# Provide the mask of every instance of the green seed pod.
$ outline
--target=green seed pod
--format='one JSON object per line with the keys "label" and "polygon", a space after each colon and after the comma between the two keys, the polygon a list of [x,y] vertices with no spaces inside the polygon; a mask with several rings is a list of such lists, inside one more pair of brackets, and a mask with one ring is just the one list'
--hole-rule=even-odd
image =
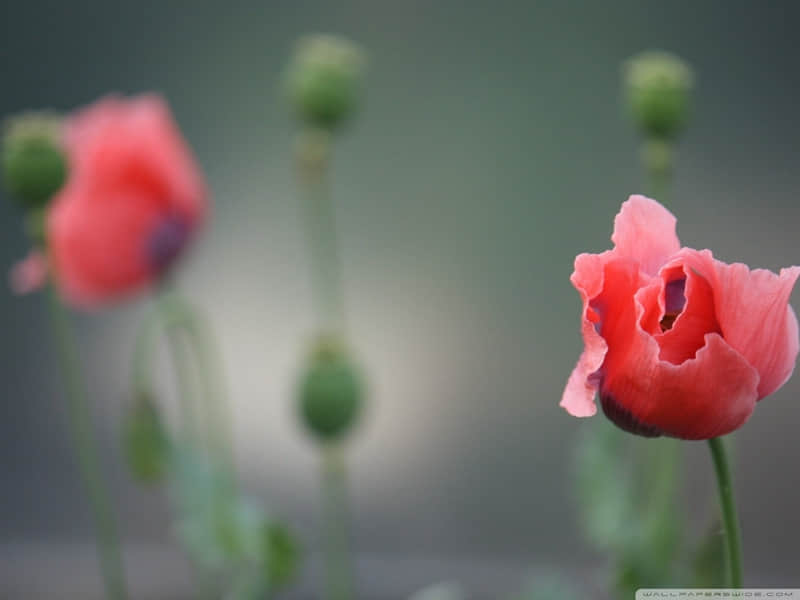
{"label": "green seed pod", "polygon": [[300,38],[286,75],[286,85],[289,98],[295,111],[304,122],[312,126],[330,130],[335,128],[354,112],[358,104],[362,75],[365,62],[362,51],[354,44],[343,38],[330,35],[314,35]]}
{"label": "green seed pod", "polygon": [[299,407],[302,420],[308,429],[319,439],[324,442],[329,442],[341,437],[349,431],[355,423],[359,415],[362,403],[363,387],[360,375],[339,342],[331,338],[323,338],[316,343],[309,362],[301,379],[299,391]]}
{"label": "green seed pod", "polygon": [[125,453],[131,473],[135,478],[144,483],[157,483],[162,480],[168,467],[169,457],[169,441],[153,399],[148,394],[138,394],[124,422],[124,437],[123,441]]}
{"label": "green seed pod", "polygon": [[624,76],[627,100],[632,116],[637,125],[647,136],[664,139],[674,139],[681,131],[689,117],[690,96],[693,85],[693,75],[690,67],[679,58],[669,53],[660,51],[646,51],[628,60],[624,67]]}
{"label": "green seed pod", "polygon": [[44,113],[28,113],[12,119],[7,124],[2,147],[2,170],[6,187],[23,208],[29,209],[42,208],[62,186],[66,178],[67,172],[66,158],[60,146],[60,118]]}

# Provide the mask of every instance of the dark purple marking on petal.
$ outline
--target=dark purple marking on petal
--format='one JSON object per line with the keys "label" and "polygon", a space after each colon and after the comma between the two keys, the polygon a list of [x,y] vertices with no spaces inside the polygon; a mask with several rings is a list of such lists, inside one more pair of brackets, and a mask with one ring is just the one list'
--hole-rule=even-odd
{"label": "dark purple marking on petal", "polygon": [[660,429],[654,426],[645,424],[634,417],[630,411],[619,404],[611,395],[601,392],[600,397],[602,409],[607,418],[624,431],[645,437],[652,438],[664,435]]}
{"label": "dark purple marking on petal", "polygon": [[686,278],[674,280],[667,283],[664,288],[665,304],[665,313],[670,314],[678,314],[684,309],[686,302],[685,292]]}
{"label": "dark purple marking on petal", "polygon": [[146,244],[146,250],[149,263],[155,272],[161,272],[168,268],[179,254],[188,240],[190,233],[190,228],[185,219],[177,215],[169,215],[162,219],[151,232]]}
{"label": "dark purple marking on petal", "polygon": [[667,331],[673,326],[674,322],[683,310],[685,306],[686,302],[685,292],[686,278],[669,281],[664,287],[665,312],[660,324],[662,331]]}

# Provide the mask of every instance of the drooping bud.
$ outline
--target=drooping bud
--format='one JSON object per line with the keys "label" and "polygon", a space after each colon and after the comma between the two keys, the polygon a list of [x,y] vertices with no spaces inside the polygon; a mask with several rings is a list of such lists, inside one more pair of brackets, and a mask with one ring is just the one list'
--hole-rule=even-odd
{"label": "drooping bud", "polygon": [[11,119],[7,122],[2,145],[2,170],[6,187],[22,206],[28,209],[42,208],[63,185],[67,174],[67,162],[60,143],[61,120],[56,116],[48,113],[27,113]]}
{"label": "drooping bud", "polygon": [[156,406],[152,398],[148,394],[138,393],[124,423],[124,450],[130,470],[134,477],[144,483],[157,483],[162,480],[169,465],[169,440]]}
{"label": "drooping bud", "polygon": [[299,390],[299,407],[302,420],[309,430],[323,442],[333,441],[348,433],[358,418],[362,404],[363,386],[360,374],[352,362],[340,341],[333,337],[326,336],[319,339],[313,347],[309,362],[301,379]]}
{"label": "drooping bud", "polygon": [[689,116],[690,102],[690,95],[693,85],[693,76],[691,68],[683,61],[673,54],[661,51],[645,51],[628,60],[624,66],[624,76],[625,90],[630,111],[637,125],[647,136],[665,139],[674,139],[682,130]]}
{"label": "drooping bud", "polygon": [[341,37],[330,35],[312,35],[301,38],[298,42],[287,72],[286,83],[289,98],[296,112],[303,121],[312,126],[331,130],[339,125],[354,112],[358,105],[362,75],[365,63],[363,52],[355,44]]}

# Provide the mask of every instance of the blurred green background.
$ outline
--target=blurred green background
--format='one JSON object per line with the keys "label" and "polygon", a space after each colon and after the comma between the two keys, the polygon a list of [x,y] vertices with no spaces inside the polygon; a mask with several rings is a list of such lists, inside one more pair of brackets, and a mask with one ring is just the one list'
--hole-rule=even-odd
{"label": "blurred green background", "polygon": [[[352,447],[356,550],[408,570],[426,558],[515,567],[546,565],[578,570],[604,564],[584,543],[577,522],[570,469],[573,447],[586,423],[569,417],[556,404],[580,350],[578,296],[568,281],[576,253],[607,249],[613,217],[627,195],[642,191],[637,138],[621,107],[620,64],[629,55],[653,47],[674,51],[694,65],[697,81],[692,123],[679,147],[673,208],[684,244],[713,250],[720,259],[775,269],[799,262],[800,135],[797,25],[800,5],[787,1],[454,2],[200,2],[97,2],[4,2],[0,9],[0,116],[30,108],[72,109],[110,92],[158,91],[165,95],[207,175],[215,202],[215,218],[182,270],[181,285],[211,316],[220,338],[233,395],[239,460],[245,484],[296,525],[310,547],[316,536],[317,456],[297,425],[290,396],[313,321],[300,210],[293,198],[291,152],[294,127],[280,89],[281,72],[297,35],[319,31],[345,34],[365,46],[370,58],[364,109],[335,148],[334,189],[352,341],[370,377],[370,409]],[[91,541],[90,520],[65,435],[58,380],[40,297],[18,298],[0,292],[0,545],[6,561],[20,544]],[[800,378],[760,404],[750,422],[735,437],[738,487],[749,585],[798,585],[800,523],[797,425],[800,420]],[[126,541],[157,546],[169,543],[168,507],[161,494],[135,486],[121,465],[117,442],[119,416],[126,400],[132,339],[147,303],[139,298],[122,307],[78,318],[82,345]],[[686,444],[687,481],[684,501],[699,528],[716,509],[712,473],[704,444]],[[21,220],[6,196],[0,198],[0,264],[7,267],[27,252]],[[396,586],[409,594],[426,575],[410,575]]]}

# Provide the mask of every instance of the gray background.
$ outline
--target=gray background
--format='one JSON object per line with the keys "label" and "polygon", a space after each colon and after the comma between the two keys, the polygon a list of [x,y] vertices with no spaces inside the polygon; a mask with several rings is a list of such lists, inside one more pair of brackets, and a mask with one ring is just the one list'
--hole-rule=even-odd
{"label": "gray background", "polygon": [[[568,282],[575,253],[607,249],[613,216],[628,194],[641,191],[637,139],[620,107],[619,64],[633,53],[651,46],[675,51],[692,63],[698,76],[693,123],[680,145],[673,208],[685,245],[712,248],[719,258],[775,269],[798,262],[800,122],[798,118],[797,2],[694,2],[362,2],[5,2],[0,8],[0,115],[43,106],[67,111],[109,92],[159,91],[167,97],[211,184],[216,217],[182,270],[181,288],[211,314],[222,346],[233,395],[239,462],[246,486],[295,524],[312,547],[315,533],[317,455],[295,422],[289,398],[295,372],[313,324],[300,214],[292,193],[290,146],[294,129],[279,89],[280,74],[293,40],[303,32],[326,31],[350,35],[369,51],[370,65],[364,111],[335,148],[335,197],[353,342],[371,379],[370,411],[351,449],[357,549],[362,556],[450,558],[465,561],[575,568],[603,563],[581,540],[570,478],[571,451],[585,423],[568,417],[556,404],[580,349],[577,294]],[[41,297],[17,298],[0,293],[0,543],[90,541],[90,521],[64,433],[64,415]],[[750,584],[798,585],[798,444],[800,378],[760,404],[748,425],[737,434],[737,479]],[[127,543],[169,544],[167,504],[160,493],[139,488],[127,478],[116,449],[118,420],[127,392],[132,337],[148,302],[141,300],[77,320],[109,469]],[[687,443],[687,506],[699,524],[714,510],[712,474],[704,445]],[[0,204],[0,262],[8,266],[27,252],[19,216],[4,196]]]}

